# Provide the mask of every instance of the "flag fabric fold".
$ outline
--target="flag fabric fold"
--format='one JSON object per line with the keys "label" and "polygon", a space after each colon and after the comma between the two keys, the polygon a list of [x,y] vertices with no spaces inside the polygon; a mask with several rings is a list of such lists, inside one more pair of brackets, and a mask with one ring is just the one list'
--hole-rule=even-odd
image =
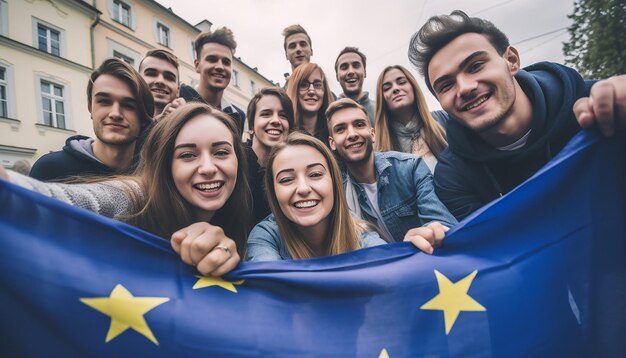
{"label": "flag fabric fold", "polygon": [[4,182],[0,182],[0,351],[5,356],[138,356],[283,356],[288,357],[357,356],[361,357],[454,356],[508,357],[525,356],[618,356],[626,351],[626,163],[626,145],[624,139],[605,139],[592,132],[582,132],[542,170],[506,196],[480,209],[449,232],[443,248],[428,256],[406,243],[386,245],[315,260],[245,263],[223,278],[200,277],[193,267],[183,264],[166,241],[130,226],[70,206]]}

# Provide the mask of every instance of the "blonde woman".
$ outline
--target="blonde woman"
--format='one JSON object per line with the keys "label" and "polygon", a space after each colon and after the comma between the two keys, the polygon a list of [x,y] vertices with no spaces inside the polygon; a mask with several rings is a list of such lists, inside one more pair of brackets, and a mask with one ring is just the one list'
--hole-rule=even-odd
{"label": "blonde woman", "polygon": [[[430,112],[415,78],[406,68],[397,65],[385,68],[378,79],[377,90],[375,135],[376,150],[381,152],[390,151],[397,151],[414,154],[422,158],[432,173],[436,165],[439,154],[447,147],[447,143],[444,128],[447,117],[444,112]],[[437,116],[438,120],[433,119],[433,115]]]}

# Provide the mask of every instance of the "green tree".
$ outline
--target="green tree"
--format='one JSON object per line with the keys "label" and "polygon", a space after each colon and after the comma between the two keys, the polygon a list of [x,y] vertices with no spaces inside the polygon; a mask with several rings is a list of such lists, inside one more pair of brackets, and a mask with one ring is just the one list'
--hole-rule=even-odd
{"label": "green tree", "polygon": [[563,49],[566,63],[574,67],[586,78],[606,78],[614,75],[626,73],[626,0],[576,0],[574,4],[574,12],[567,17],[574,21],[569,28],[570,40],[564,44]]}

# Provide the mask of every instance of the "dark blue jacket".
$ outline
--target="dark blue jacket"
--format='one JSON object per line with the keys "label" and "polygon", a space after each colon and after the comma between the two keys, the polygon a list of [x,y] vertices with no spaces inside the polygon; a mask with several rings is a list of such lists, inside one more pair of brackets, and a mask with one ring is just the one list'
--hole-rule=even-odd
{"label": "dark blue jacket", "polygon": [[520,149],[509,151],[501,151],[488,144],[476,133],[454,120],[449,121],[447,130],[448,148],[439,156],[434,178],[437,195],[455,217],[461,220],[487,203],[509,192],[535,173],[563,148],[566,144],[580,129],[572,109],[576,100],[589,95],[593,81],[585,81],[575,70],[555,63],[541,62],[521,70],[515,77],[533,106],[532,128],[527,143]]}

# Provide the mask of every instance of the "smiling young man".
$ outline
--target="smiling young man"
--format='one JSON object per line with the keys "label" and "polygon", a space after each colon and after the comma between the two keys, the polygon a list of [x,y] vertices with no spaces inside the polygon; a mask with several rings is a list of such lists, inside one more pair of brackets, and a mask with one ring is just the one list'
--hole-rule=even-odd
{"label": "smiling young man", "polygon": [[155,104],[154,118],[156,122],[187,102],[182,98],[178,98],[179,86],[179,62],[176,56],[168,51],[160,49],[148,51],[140,63],[139,68],[139,72],[148,85],[153,96]]}
{"label": "smiling young man", "polygon": [[[285,57],[290,62],[292,73],[300,64],[309,63],[313,54],[312,43],[308,34],[302,26],[298,24],[294,24],[286,27],[282,32],[284,39],[284,45]],[[283,89],[287,89],[290,76],[288,73],[285,73],[285,82]]]}
{"label": "smiling young man", "polygon": [[333,102],[326,112],[327,121],[330,135],[329,140],[331,148],[347,167],[347,173],[344,184],[349,205],[354,214],[378,226],[387,237],[396,242],[410,241],[425,252],[430,252],[441,244],[447,230],[457,222],[435,195],[431,174],[423,159],[409,154],[391,151],[385,152],[373,152],[375,133],[369,122],[365,109],[353,100],[345,98]]}
{"label": "smiling young man", "polygon": [[507,193],[531,176],[559,152],[579,130],[597,120],[601,130],[607,135],[612,135],[616,122],[626,120],[626,76],[617,76],[600,82],[586,81],[573,69],[554,63],[543,62],[521,69],[519,53],[510,45],[506,36],[490,22],[479,18],[472,18],[457,10],[448,15],[432,17],[412,38],[409,54],[411,60],[425,77],[427,86],[439,101],[443,109],[455,120],[448,123],[447,136],[449,147],[440,155],[435,174],[435,183],[438,196],[458,219],[462,219],[487,203]]}
{"label": "smiling young man", "polygon": [[139,137],[152,121],[151,117],[154,110],[154,101],[147,84],[131,66],[116,58],[111,58],[104,61],[91,75],[87,86],[88,108],[92,119],[95,138],[79,135],[68,138],[62,151],[54,152],[42,156],[33,166],[29,176],[44,181],[62,180],[74,176],[105,175],[126,173],[136,165],[136,145]]}
{"label": "smiling young man", "polygon": [[369,99],[369,93],[363,90],[363,83],[366,76],[366,56],[356,47],[346,47],[338,54],[335,64],[336,77],[343,91],[337,98],[349,98],[357,102],[365,108],[372,128],[375,126],[375,102]]}
{"label": "smiling young man", "polygon": [[187,102],[201,102],[206,103],[222,111],[230,116],[236,123],[241,134],[245,120],[245,114],[242,110],[228,102],[224,97],[224,91],[230,82],[232,71],[233,56],[237,46],[232,31],[225,26],[213,32],[204,32],[198,35],[194,42],[194,46],[197,58],[194,61],[195,69],[200,75],[200,80],[196,89],[184,84],[180,85],[180,96]]}

